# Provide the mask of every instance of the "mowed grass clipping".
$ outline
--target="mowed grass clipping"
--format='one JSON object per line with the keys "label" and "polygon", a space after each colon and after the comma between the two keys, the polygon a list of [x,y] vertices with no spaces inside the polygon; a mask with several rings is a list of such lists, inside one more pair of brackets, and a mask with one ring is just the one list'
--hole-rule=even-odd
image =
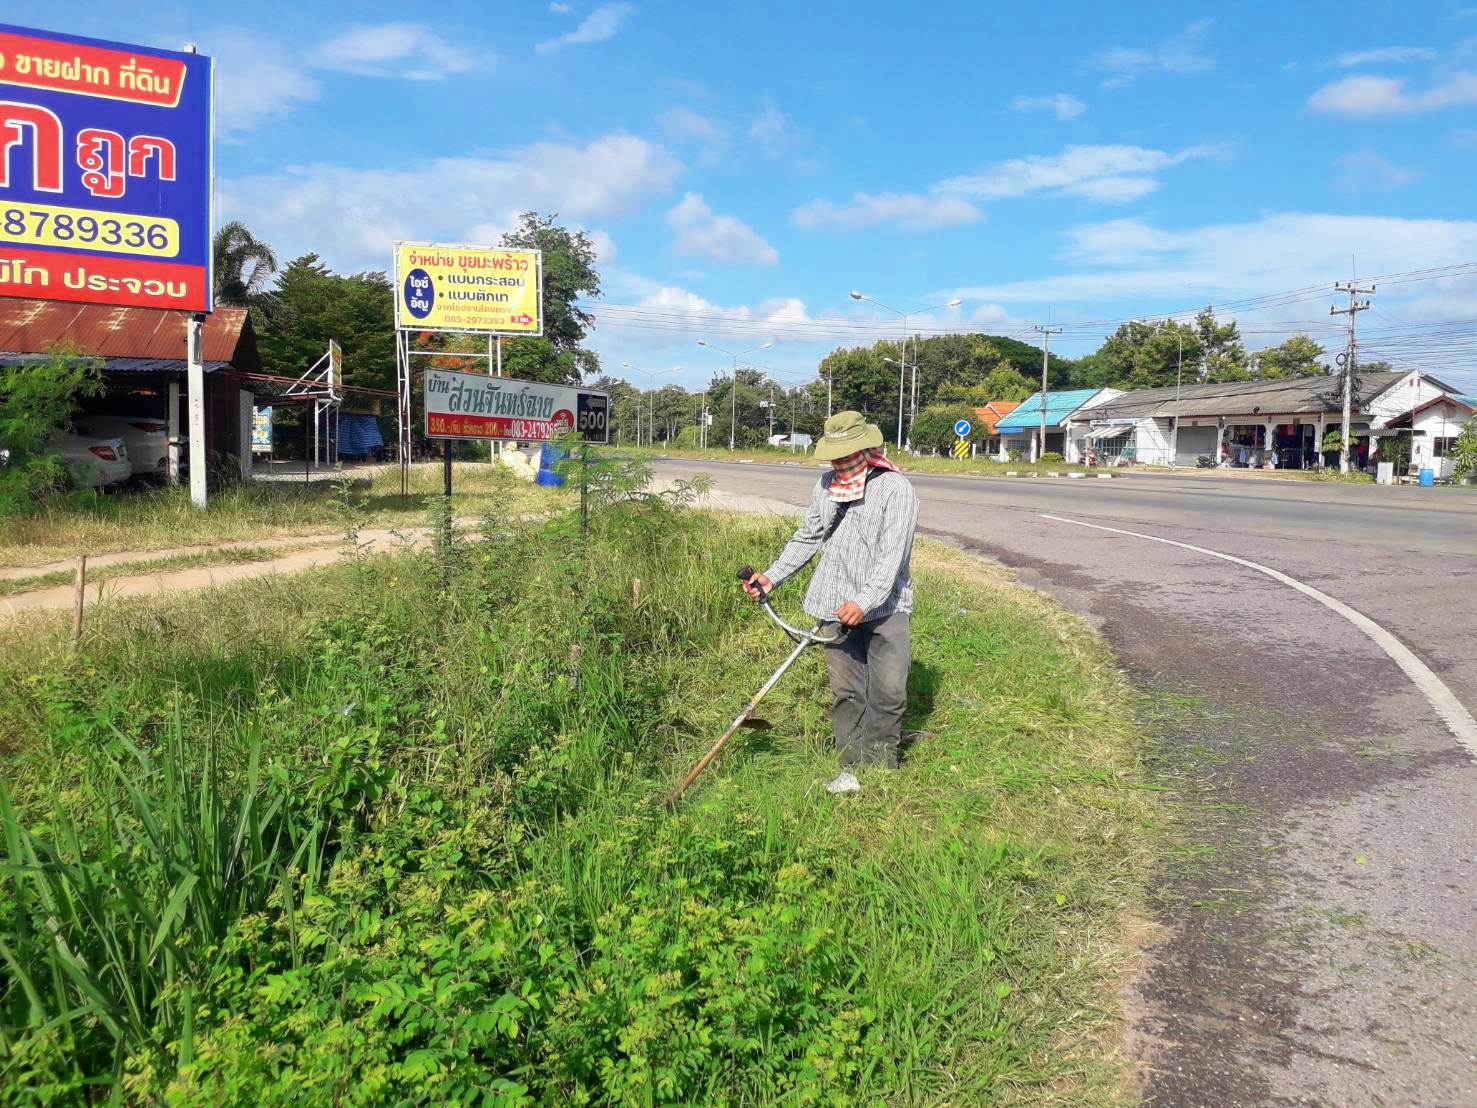
{"label": "mowed grass clipping", "polygon": [[[486,541],[434,555],[360,557],[343,566],[156,602],[117,601],[90,617],[91,636],[75,658],[43,620],[0,665],[0,753],[10,796],[0,910],[0,1101],[88,1103],[116,1087],[124,1100],[222,1104],[1120,1104],[1132,1099],[1118,1040],[1118,986],[1135,954],[1151,823],[1127,691],[1099,642],[1053,604],[956,551],[921,546],[909,725],[931,730],[896,774],[866,773],[861,796],[833,799],[818,786],[834,772],[820,656],[804,658],[760,711],[772,728],[743,734],[672,814],[659,801],[783,657],[788,645],[732,583],[737,564],[762,564],[785,535],[777,525],[643,505],[600,512],[585,553],[569,521],[489,520]],[[220,865],[234,866],[238,883],[206,880]],[[799,582],[781,600],[798,612]]]}

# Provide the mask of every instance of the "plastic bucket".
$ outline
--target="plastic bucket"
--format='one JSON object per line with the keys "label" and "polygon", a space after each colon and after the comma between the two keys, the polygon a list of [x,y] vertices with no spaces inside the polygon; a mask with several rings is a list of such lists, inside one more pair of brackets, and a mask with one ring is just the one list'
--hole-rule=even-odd
{"label": "plastic bucket", "polygon": [[1419,485],[1422,487],[1434,487],[1434,470],[1429,467],[1422,467],[1419,471]]}

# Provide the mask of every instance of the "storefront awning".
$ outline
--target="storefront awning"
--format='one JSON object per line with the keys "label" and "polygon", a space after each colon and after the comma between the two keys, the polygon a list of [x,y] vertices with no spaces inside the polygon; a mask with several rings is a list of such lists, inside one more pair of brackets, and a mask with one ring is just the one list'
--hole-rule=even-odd
{"label": "storefront awning", "polygon": [[1090,431],[1087,437],[1088,441],[1100,441],[1124,435],[1133,429],[1132,423],[1123,425],[1106,427]]}

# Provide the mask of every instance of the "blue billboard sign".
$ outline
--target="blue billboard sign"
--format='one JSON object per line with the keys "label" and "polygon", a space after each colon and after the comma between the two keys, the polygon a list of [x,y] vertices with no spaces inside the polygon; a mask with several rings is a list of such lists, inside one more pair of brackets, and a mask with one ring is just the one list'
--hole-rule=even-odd
{"label": "blue billboard sign", "polygon": [[134,46],[0,24],[0,295],[202,312],[212,308],[212,72],[210,59],[202,55]]}

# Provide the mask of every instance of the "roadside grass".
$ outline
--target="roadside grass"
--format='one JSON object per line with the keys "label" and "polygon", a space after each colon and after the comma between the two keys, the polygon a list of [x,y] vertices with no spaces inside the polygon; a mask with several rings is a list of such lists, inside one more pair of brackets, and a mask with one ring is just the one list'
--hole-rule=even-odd
{"label": "roadside grass", "polygon": [[761,709],[773,728],[745,734],[670,815],[659,800],[782,658],[787,645],[731,583],[736,564],[762,561],[784,537],[780,524],[644,505],[601,510],[584,557],[570,519],[489,518],[486,542],[348,559],[340,566],[157,601],[107,601],[77,656],[67,652],[61,617],[39,618],[0,661],[0,782],[0,819],[0,1101],[23,1103],[92,1102],[257,1103],[1129,1104],[1133,1094],[1118,1043],[1118,987],[1136,955],[1154,823],[1129,691],[1098,639],[1051,602],[953,549],[920,544],[909,723],[936,732],[911,750],[900,773],[865,773],[863,794],[838,801],[817,788],[832,772],[821,658],[806,656]]}
{"label": "roadside grass", "polygon": [[[0,532],[0,566],[40,565],[86,554],[152,550],[263,538],[336,532],[351,520],[364,527],[416,526],[424,522],[425,497],[441,494],[443,477],[440,463],[412,466],[409,495],[401,495],[398,468],[384,466],[361,478],[346,470],[342,481],[243,483],[214,492],[205,511],[192,507],[187,487],[164,487],[105,494],[75,495],[62,503],[4,519]],[[487,511],[535,511],[566,502],[567,493],[523,482],[482,462],[457,462],[454,469],[453,506],[457,515],[479,516]]]}
{"label": "roadside grass", "polygon": [[[269,547],[218,549],[149,560],[120,562],[89,569],[86,578],[89,589],[118,578],[142,574],[166,573],[180,570],[255,563],[274,560],[307,549],[314,549],[318,543],[294,543]],[[0,578],[0,598],[37,590],[73,584],[74,571],[58,571],[28,577]]]}

